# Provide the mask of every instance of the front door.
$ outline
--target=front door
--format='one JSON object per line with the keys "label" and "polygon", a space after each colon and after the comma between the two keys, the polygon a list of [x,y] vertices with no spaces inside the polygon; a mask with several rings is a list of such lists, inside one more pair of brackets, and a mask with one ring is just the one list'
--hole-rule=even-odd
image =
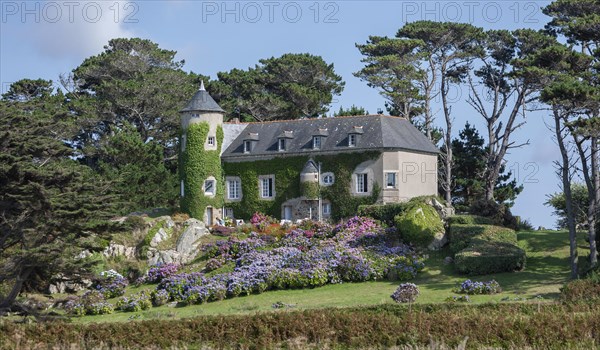
{"label": "front door", "polygon": [[212,207],[208,207],[206,208],[207,220],[207,226],[213,226],[213,209]]}
{"label": "front door", "polygon": [[290,206],[284,206],[284,215],[283,219],[286,220],[292,220],[292,207]]}

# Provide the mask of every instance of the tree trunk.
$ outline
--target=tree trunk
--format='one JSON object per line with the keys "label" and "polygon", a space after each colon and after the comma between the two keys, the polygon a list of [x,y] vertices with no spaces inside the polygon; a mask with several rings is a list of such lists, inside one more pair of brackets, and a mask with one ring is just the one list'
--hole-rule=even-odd
{"label": "tree trunk", "polygon": [[18,274],[11,290],[7,296],[0,300],[0,314],[2,314],[4,310],[9,309],[13,304],[15,300],[21,291],[24,283],[27,279],[33,270],[32,268],[26,268],[21,270],[20,274]]}
{"label": "tree trunk", "polygon": [[589,229],[588,233],[589,237],[590,255],[590,261],[591,267],[595,267],[597,263],[596,233],[595,229],[596,225],[596,214],[598,203],[598,192],[600,189],[600,179],[598,171],[598,141],[596,137],[591,137],[591,161],[593,185],[593,189],[592,193],[589,193],[589,200],[588,217]]}
{"label": "tree trunk", "polygon": [[553,106],[553,111],[555,122],[555,132],[561,155],[562,163],[560,166],[561,170],[561,177],[563,189],[565,196],[567,220],[567,226],[569,231],[570,249],[570,256],[571,278],[576,280],[578,277],[578,258],[576,236],[576,232],[572,202],[571,183],[569,168],[570,165],[568,151],[565,146],[562,132],[560,111],[559,113],[556,106]]}
{"label": "tree trunk", "polygon": [[[445,144],[446,156],[444,159],[445,163],[445,167],[446,185],[444,189],[445,191],[445,199],[449,207],[452,202],[452,176],[453,156],[451,144],[451,139],[452,121],[449,108],[447,101],[447,94],[448,88],[446,79],[445,74],[442,73],[441,78],[441,92],[443,109],[446,123],[446,133],[444,142]],[[443,67],[444,72],[446,67]]]}

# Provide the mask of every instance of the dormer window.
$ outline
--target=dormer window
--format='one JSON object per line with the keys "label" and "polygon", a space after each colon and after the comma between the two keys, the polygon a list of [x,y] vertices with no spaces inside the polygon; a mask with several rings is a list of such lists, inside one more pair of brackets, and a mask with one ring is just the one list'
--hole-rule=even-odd
{"label": "dormer window", "polygon": [[281,138],[279,139],[278,140],[278,151],[285,151],[286,149],[286,139],[282,138]]}
{"label": "dormer window", "polygon": [[356,139],[357,135],[355,134],[349,134],[348,141],[348,146],[351,147],[356,147]]}
{"label": "dormer window", "polygon": [[252,141],[246,140],[244,142],[244,153],[250,153],[251,151],[252,145]]}
{"label": "dormer window", "polygon": [[322,139],[322,137],[320,136],[314,136],[313,139],[313,149],[321,149]]}
{"label": "dormer window", "polygon": [[243,139],[243,152],[246,153],[250,153],[254,147],[254,144],[259,141],[259,138],[258,133],[248,133],[247,137]]}

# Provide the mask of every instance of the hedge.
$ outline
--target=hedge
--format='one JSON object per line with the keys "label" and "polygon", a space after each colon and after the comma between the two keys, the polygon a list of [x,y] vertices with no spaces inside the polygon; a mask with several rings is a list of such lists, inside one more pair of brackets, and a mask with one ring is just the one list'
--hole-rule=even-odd
{"label": "hedge", "polygon": [[461,250],[469,246],[472,241],[476,239],[480,239],[495,242],[499,242],[508,243],[513,245],[517,243],[517,236],[515,231],[511,229],[499,226],[489,225],[474,225],[452,224],[449,229],[450,250],[455,254]]}
{"label": "hedge", "polygon": [[408,206],[408,203],[392,203],[388,204],[362,205],[358,209],[358,216],[367,216],[386,224],[389,226],[393,226],[395,217],[405,211]]}
{"label": "hedge", "polygon": [[455,254],[454,264],[457,270],[461,273],[476,275],[481,275],[502,272],[509,272],[525,268],[526,258],[525,251],[512,244],[503,242],[493,242],[480,239],[473,240],[470,246]]}
{"label": "hedge", "polygon": [[394,220],[397,229],[400,233],[402,239],[407,243],[413,244],[417,246],[425,247],[431,243],[435,237],[436,233],[444,232],[444,225],[436,210],[427,204],[423,203],[412,203],[411,207],[399,215],[396,216]]}
{"label": "hedge", "polygon": [[494,221],[490,218],[476,215],[463,214],[465,215],[457,215],[449,217],[448,220],[449,225],[459,224],[470,225],[480,224],[481,225],[494,225]]}

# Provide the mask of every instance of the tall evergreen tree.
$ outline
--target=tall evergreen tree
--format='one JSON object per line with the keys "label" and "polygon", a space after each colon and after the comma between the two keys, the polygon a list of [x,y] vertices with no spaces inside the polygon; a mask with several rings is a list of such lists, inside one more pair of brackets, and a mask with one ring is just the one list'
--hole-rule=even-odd
{"label": "tall evergreen tree", "polygon": [[[89,168],[72,159],[74,150],[65,142],[72,127],[72,117],[65,105],[64,96],[60,93],[53,95],[35,93],[24,98],[0,100],[0,198],[0,284],[9,285],[8,293],[0,296],[0,315],[13,307],[16,298],[23,288],[32,287],[31,282],[39,277],[47,281],[52,275],[62,272],[76,273],[85,271],[89,266],[87,260],[74,258],[83,249],[99,249],[92,234],[105,232],[107,225],[103,220],[110,215],[108,188]],[[39,81],[40,88],[51,86],[51,82]],[[15,91],[25,82],[16,82],[10,91]]]}

